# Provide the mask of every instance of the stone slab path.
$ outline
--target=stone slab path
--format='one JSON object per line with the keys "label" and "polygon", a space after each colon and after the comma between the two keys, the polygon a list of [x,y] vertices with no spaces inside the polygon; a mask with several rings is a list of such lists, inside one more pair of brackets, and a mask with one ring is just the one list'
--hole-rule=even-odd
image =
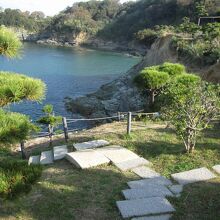
{"label": "stone slab path", "polygon": [[141,157],[138,158],[130,160],[127,160],[119,163],[115,163],[115,166],[121,170],[122,171],[127,171],[140,166],[147,165],[151,165],[151,163],[147,160]]}
{"label": "stone slab path", "polygon": [[45,151],[41,153],[40,160],[40,164],[45,165],[54,163],[53,162],[53,152],[51,151]]}
{"label": "stone slab path", "polygon": [[167,185],[172,185],[172,182],[166,178],[162,176],[158,177],[152,178],[149,179],[146,179],[131,181],[127,183],[130,188],[142,188],[149,187],[149,185],[164,185],[169,186]]}
{"label": "stone slab path", "polygon": [[59,146],[53,147],[54,159],[55,160],[59,160],[65,158],[66,154],[68,153],[68,149],[66,145],[62,145],[64,146]]}
{"label": "stone slab path", "polygon": [[116,203],[118,207],[123,218],[127,218],[134,217],[150,215],[156,214],[167,213],[171,213],[175,211],[175,210],[168,200],[166,198],[158,197],[154,197],[152,198],[147,198],[143,199],[131,200],[119,201]]}
{"label": "stone slab path", "polygon": [[149,178],[160,177],[161,175],[153,170],[145,166],[140,166],[142,167],[139,167],[132,169],[133,172],[142,178]]}
{"label": "stone slab path", "polygon": [[109,163],[110,161],[108,158],[101,154],[93,150],[85,150],[83,151],[78,151],[66,154],[66,158],[69,162],[73,164],[79,168],[84,169],[97,166],[100,165]]}
{"label": "stone slab path", "polygon": [[164,214],[166,215],[153,216],[145,217],[141,217],[133,218],[130,220],[167,220],[171,219],[172,215],[168,214]]}
{"label": "stone slab path", "polygon": [[94,140],[92,141],[91,141],[80,143],[73,144],[74,148],[77,150],[83,150],[96,148],[101,147],[108,145],[109,145],[109,142],[105,140]]}
{"label": "stone slab path", "polygon": [[29,165],[32,164],[40,164],[40,155],[36,156],[30,156],[29,159],[28,163]]}
{"label": "stone slab path", "polygon": [[212,167],[215,172],[219,174],[220,174],[220,165],[216,165]]}
{"label": "stone slab path", "polygon": [[150,165],[150,162],[147,160],[138,156],[138,155],[131,151],[123,147],[115,145],[113,145],[105,147],[101,148],[95,150],[108,158],[114,165],[122,171],[126,171],[134,168],[139,166],[146,165]]}
{"label": "stone slab path", "polygon": [[186,184],[193,183],[201,181],[205,181],[216,177],[213,173],[206,168],[198,168],[200,169],[195,169],[188,171],[172,174],[171,177],[180,184],[184,185]]}
{"label": "stone slab path", "polygon": [[172,186],[168,186],[169,190],[173,193],[178,195],[178,194],[182,193],[183,189],[183,185],[170,185]]}
{"label": "stone slab path", "polygon": [[162,185],[149,185],[148,187],[140,189],[131,189],[123,190],[122,192],[124,196],[127,200],[136,199],[146,198],[155,197],[161,197],[170,196],[174,196],[168,188]]}
{"label": "stone slab path", "polygon": [[105,156],[115,164],[123,162],[130,160],[141,158],[138,155],[127,149],[120,146],[117,146],[113,145],[111,146],[110,146],[102,148],[95,150],[97,151]]}

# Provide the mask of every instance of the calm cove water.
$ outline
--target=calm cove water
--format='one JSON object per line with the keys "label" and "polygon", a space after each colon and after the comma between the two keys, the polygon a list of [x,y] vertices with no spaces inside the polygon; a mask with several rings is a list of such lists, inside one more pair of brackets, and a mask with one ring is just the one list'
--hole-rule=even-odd
{"label": "calm cove water", "polygon": [[116,53],[99,51],[79,48],[68,48],[44,46],[35,44],[25,43],[23,48],[22,59],[8,60],[0,56],[0,70],[11,71],[42,79],[47,84],[47,91],[46,98],[42,104],[36,103],[22,103],[10,106],[11,110],[27,114],[34,120],[42,114],[42,105],[46,103],[54,105],[54,109],[56,114],[69,116],[64,107],[64,97],[78,97],[95,91],[102,85],[111,81],[121,74],[124,73],[134,65],[138,63],[140,59]]}

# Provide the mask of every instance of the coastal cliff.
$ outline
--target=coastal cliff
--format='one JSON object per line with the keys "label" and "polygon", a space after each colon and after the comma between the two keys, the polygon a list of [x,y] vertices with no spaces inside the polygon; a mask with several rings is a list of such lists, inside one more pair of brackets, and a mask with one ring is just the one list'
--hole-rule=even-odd
{"label": "coastal cliff", "polygon": [[199,67],[190,63],[191,62],[179,57],[177,51],[172,48],[171,44],[172,36],[166,36],[156,40],[152,45],[150,49],[146,51],[146,56],[144,56],[141,62],[133,67],[125,74],[121,76],[117,79],[107,84],[100,87],[97,92],[78,98],[74,100],[68,98],[66,101],[66,107],[68,111],[75,113],[79,113],[84,116],[93,118],[94,117],[106,116],[110,116],[117,112],[122,111],[136,111],[145,108],[147,104],[146,99],[140,92],[134,84],[133,79],[140,71],[142,69],[147,66],[157,65],[167,61],[170,62],[178,62],[182,63],[187,66],[188,72],[193,72],[198,74],[206,80],[214,82],[220,82],[220,71],[219,64],[207,67]]}

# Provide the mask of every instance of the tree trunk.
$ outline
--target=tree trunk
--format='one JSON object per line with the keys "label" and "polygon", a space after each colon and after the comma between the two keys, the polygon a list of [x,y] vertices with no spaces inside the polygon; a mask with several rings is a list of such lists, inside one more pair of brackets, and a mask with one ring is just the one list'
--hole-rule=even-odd
{"label": "tree trunk", "polygon": [[194,149],[195,149],[196,137],[196,131],[192,129],[188,128],[187,127],[187,131],[186,134],[187,132],[186,139],[185,141],[184,141],[187,153],[193,153]]}
{"label": "tree trunk", "polygon": [[52,146],[53,136],[52,138],[53,134],[53,125],[52,127],[49,123],[48,128],[49,136],[50,142],[50,146]]}
{"label": "tree trunk", "polygon": [[150,108],[152,111],[154,106],[155,100],[155,94],[154,90],[151,90],[150,93]]}

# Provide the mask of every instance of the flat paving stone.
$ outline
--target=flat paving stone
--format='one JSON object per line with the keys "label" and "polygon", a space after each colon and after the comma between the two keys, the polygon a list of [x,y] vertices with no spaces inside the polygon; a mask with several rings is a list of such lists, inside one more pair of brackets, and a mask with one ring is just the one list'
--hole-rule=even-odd
{"label": "flat paving stone", "polygon": [[28,163],[29,165],[32,164],[40,164],[40,155],[36,156],[30,156],[29,159]]}
{"label": "flat paving stone", "polygon": [[68,149],[66,145],[62,145],[64,146],[57,146],[53,148],[54,158],[54,160],[59,160],[65,158],[66,154],[68,153]]}
{"label": "flat paving stone", "polygon": [[93,150],[85,150],[83,151],[78,151],[66,154],[66,159],[70,162],[74,164],[76,166],[82,169],[84,169],[97,166],[103,164],[109,163],[111,161],[103,155]]}
{"label": "flat paving stone", "polygon": [[164,214],[166,215],[159,215],[155,216],[143,217],[132,218],[131,220],[167,220],[171,219],[172,215],[168,214]]}
{"label": "flat paving stone", "polygon": [[45,165],[54,163],[53,162],[53,152],[51,151],[45,151],[41,153],[40,162],[40,164]]}
{"label": "flat paving stone", "polygon": [[145,198],[156,197],[174,196],[168,188],[162,185],[147,185],[149,186],[141,189],[131,189],[123,190],[122,192],[125,198],[128,200]]}
{"label": "flat paving stone", "polygon": [[152,178],[149,179],[146,179],[131,181],[127,183],[130,188],[142,188],[149,187],[149,185],[166,185],[164,186],[172,185],[172,182],[168,179],[162,176],[158,177]]}
{"label": "flat paving stone", "polygon": [[168,187],[172,193],[176,194],[180,194],[183,190],[183,185],[172,185]]}
{"label": "flat paving stone", "polygon": [[213,169],[214,171],[215,169],[215,173],[216,171],[219,175],[220,173],[220,165],[216,165],[212,167]]}
{"label": "flat paving stone", "polygon": [[176,211],[166,198],[160,197],[151,197],[153,198],[148,198],[133,200],[118,201],[116,202],[117,206],[118,207],[123,218],[137,217],[142,216],[158,214],[169,213]]}
{"label": "flat paving stone", "polygon": [[133,172],[142,178],[151,178],[160,177],[161,175],[153,170],[145,166],[140,166],[142,167],[139,167],[132,169]]}
{"label": "flat paving stone", "polygon": [[151,163],[147,160],[141,157],[139,158],[134,159],[130,160],[127,160],[119,163],[115,163],[115,167],[116,165],[119,169],[123,171],[127,171],[140,166],[147,165],[151,165]]}
{"label": "flat paving stone", "polygon": [[104,140],[92,140],[94,141],[90,141],[81,143],[77,143],[73,145],[76,150],[83,150],[96,148],[104,146],[109,145],[109,142]]}
{"label": "flat paving stone", "polygon": [[195,169],[183,172],[172,174],[171,177],[180,184],[184,185],[187,184],[193,183],[201,181],[205,181],[216,177],[213,173],[206,168],[198,168],[200,169]]}
{"label": "flat paving stone", "polygon": [[141,158],[138,155],[131,151],[125,148],[120,146],[112,145],[113,146],[109,146],[98,149],[96,149],[96,151],[102,154],[107,157],[111,161],[115,164],[121,163],[126,161],[138,159]]}

